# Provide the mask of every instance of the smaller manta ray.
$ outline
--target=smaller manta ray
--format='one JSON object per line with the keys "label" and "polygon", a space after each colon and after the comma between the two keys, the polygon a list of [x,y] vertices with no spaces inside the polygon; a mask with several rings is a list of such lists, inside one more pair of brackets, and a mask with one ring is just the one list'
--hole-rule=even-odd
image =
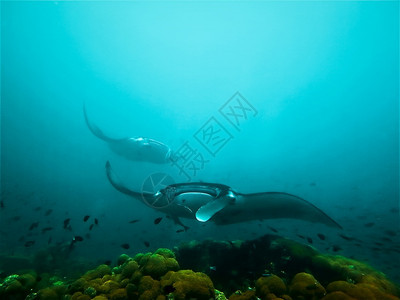
{"label": "smaller manta ray", "polygon": [[228,186],[222,184],[198,182],[190,183],[171,184],[160,190],[154,193],[141,193],[133,191],[123,185],[116,175],[112,170],[109,161],[106,164],[106,171],[108,179],[113,186],[115,188],[122,193],[126,194],[165,214],[170,216],[176,223],[187,229],[181,222],[179,218],[195,219],[201,222],[211,221],[218,225],[224,225],[257,220],[279,218],[289,218],[321,223],[331,227],[342,229],[340,225],[321,210],[309,202],[297,196],[285,193],[277,192],[269,192],[245,194],[236,192]]}
{"label": "smaller manta ray", "polygon": [[85,105],[83,107],[85,121],[89,129],[94,135],[107,143],[113,152],[131,161],[143,161],[160,164],[171,162],[171,149],[166,145],[156,140],[148,138],[142,137],[121,138],[119,139],[111,138],[107,136],[95,125],[90,122],[88,118]]}

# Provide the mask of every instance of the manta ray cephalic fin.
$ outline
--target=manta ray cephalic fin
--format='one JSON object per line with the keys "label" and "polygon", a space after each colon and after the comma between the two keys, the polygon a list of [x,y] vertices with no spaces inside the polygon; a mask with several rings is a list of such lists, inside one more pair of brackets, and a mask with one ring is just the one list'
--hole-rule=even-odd
{"label": "manta ray cephalic fin", "polygon": [[196,219],[201,222],[205,222],[212,218],[215,214],[223,209],[232,202],[235,198],[233,194],[229,193],[221,197],[218,197],[212,201],[211,201],[204,205],[199,208],[196,213]]}

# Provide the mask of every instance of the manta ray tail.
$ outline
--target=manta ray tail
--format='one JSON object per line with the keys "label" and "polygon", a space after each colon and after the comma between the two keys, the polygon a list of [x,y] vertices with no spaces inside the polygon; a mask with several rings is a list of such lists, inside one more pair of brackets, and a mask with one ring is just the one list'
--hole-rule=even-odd
{"label": "manta ray tail", "polygon": [[107,142],[114,142],[117,140],[106,136],[98,127],[90,122],[88,118],[86,109],[86,105],[84,103],[83,108],[84,116],[87,126],[92,133],[92,134],[101,139]]}
{"label": "manta ray tail", "polygon": [[279,218],[285,218],[300,219],[312,222],[322,223],[328,226],[343,229],[339,224],[320,209],[311,203],[297,196],[285,193],[277,192],[264,192],[266,193],[242,194],[238,193],[239,201],[246,205],[253,213],[260,217],[260,219]]}

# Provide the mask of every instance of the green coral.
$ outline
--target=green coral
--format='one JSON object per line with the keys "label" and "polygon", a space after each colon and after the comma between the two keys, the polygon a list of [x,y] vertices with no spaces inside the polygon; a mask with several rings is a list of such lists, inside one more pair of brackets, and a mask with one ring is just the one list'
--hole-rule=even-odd
{"label": "green coral", "polygon": [[95,270],[87,271],[83,277],[84,278],[87,280],[95,279],[96,278],[100,278],[106,275],[110,275],[111,273],[111,269],[108,265],[102,264],[103,265],[99,265]]}
{"label": "green coral", "polygon": [[154,278],[154,279],[158,279],[169,271],[175,271],[179,270],[179,265],[175,258],[166,256],[158,254],[153,254],[149,253],[151,254],[146,254],[142,256],[138,259],[138,262],[141,267],[140,270],[144,275],[148,275]]}

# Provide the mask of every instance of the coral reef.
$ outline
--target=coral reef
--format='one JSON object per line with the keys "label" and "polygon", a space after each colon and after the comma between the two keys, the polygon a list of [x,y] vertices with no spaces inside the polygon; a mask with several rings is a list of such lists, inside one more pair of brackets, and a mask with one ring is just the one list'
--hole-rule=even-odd
{"label": "coral reef", "polygon": [[8,300],[92,300],[161,300],[174,299],[178,300],[189,299],[207,300],[211,299],[224,300],[267,300],[272,299],[297,300],[399,300],[399,288],[387,279],[384,274],[358,261],[339,256],[325,255],[310,247],[276,236],[265,236],[257,240],[241,242],[228,242],[206,241],[202,243],[191,242],[176,248],[175,253],[168,249],[162,248],[152,253],[139,253],[133,257],[123,254],[117,259],[117,264],[113,267],[104,264],[86,272],[78,278],[63,279],[48,273],[39,274],[28,270],[18,274],[13,274],[0,279],[0,299]]}

